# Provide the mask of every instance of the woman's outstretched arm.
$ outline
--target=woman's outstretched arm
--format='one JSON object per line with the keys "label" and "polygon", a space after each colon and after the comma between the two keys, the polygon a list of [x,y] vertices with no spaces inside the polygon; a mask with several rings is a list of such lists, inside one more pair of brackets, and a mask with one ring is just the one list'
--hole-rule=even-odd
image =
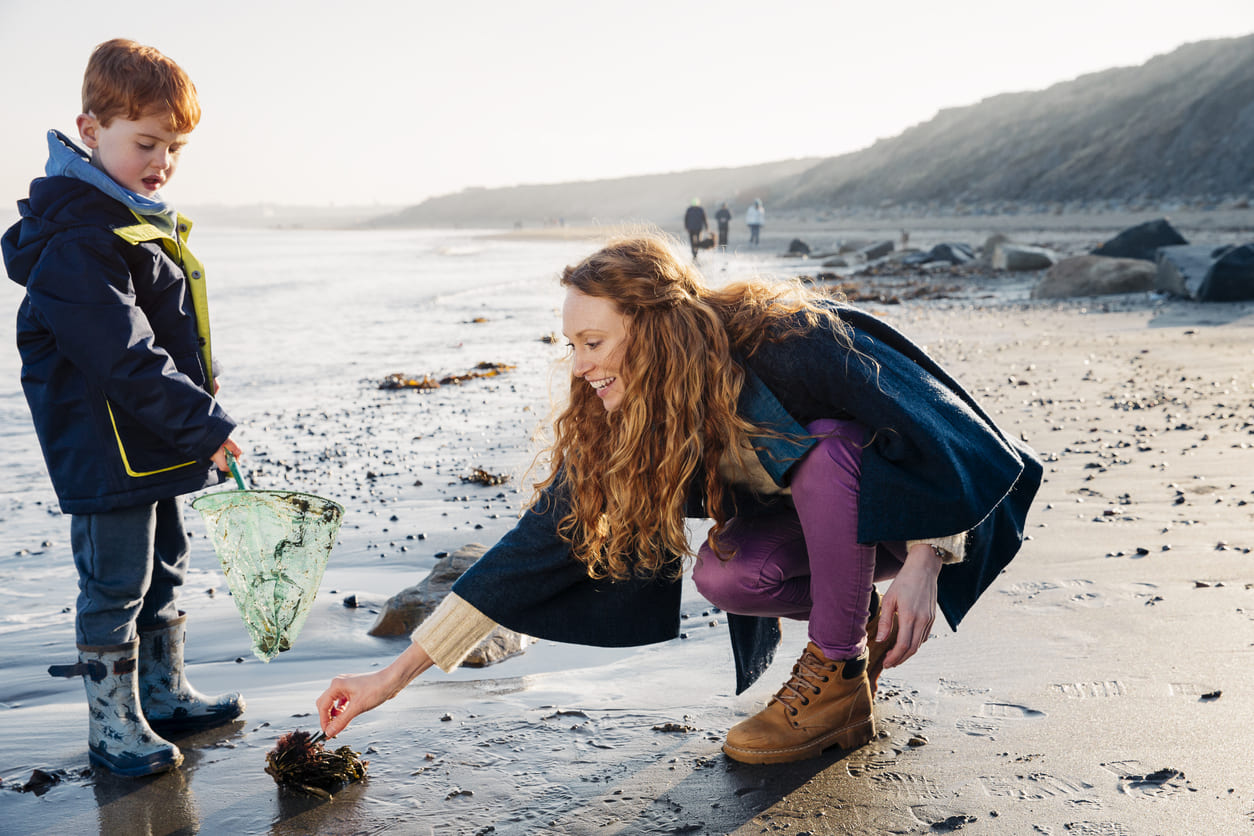
{"label": "woman's outstretched arm", "polygon": [[391,663],[381,670],[366,674],[338,675],[316,701],[321,728],[328,738],[332,738],[345,729],[353,719],[394,697],[434,663],[422,646],[414,642]]}

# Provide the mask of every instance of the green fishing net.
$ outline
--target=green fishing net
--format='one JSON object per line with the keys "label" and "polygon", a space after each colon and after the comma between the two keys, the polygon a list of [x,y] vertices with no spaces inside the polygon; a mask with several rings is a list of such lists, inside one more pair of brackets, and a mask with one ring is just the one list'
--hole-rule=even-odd
{"label": "green fishing net", "polygon": [[290,648],[306,619],[320,583],[345,510],[339,504],[313,495],[295,492],[255,490],[229,490],[203,495],[191,503],[206,521],[209,537],[222,566],[233,597],[251,637],[254,654],[264,662]]}

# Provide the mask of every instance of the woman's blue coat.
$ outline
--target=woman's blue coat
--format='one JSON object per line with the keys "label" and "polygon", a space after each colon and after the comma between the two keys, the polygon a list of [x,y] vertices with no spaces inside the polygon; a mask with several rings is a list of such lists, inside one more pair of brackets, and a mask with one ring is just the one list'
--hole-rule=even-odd
{"label": "woman's blue coat", "polygon": [[[744,362],[747,380],[738,405],[741,415],[758,426],[779,431],[784,437],[755,438],[759,459],[777,484],[787,485],[790,469],[815,442],[805,436],[804,426],[820,418],[855,419],[867,427],[871,442],[863,453],[859,521],[860,542],[919,540],[969,531],[964,562],[943,567],[938,582],[938,603],[952,629],[1017,552],[1022,542],[1027,511],[1043,477],[1041,463],[1027,445],[1004,434],[966,391],[920,348],[882,320],[851,307],[839,306],[839,316],[853,331],[855,352],[824,330],[774,343],[766,342]],[[556,532],[556,523],[566,514],[566,500],[560,487],[552,489],[454,585],[454,591],[490,618],[516,631],[544,639],[602,646],[630,646],[672,639],[679,633],[680,582],[655,580],[612,581],[591,579]],[[728,614],[740,692],[752,684],[770,662],[779,639],[778,620]],[[735,514],[769,513],[771,502],[748,494],[735,494]]]}

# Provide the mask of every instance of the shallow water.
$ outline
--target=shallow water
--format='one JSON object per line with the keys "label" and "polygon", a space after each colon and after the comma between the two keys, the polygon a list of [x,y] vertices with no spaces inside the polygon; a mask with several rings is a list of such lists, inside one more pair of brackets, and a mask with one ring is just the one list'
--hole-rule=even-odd
{"label": "shallow water", "polygon": [[[87,768],[82,685],[46,675],[47,665],[74,658],[73,619],[76,578],[68,548],[68,520],[57,509],[19,385],[19,360],[12,344],[0,351],[0,626],[6,677],[0,683],[0,775],[6,788],[22,785],[35,769],[64,771],[66,780],[43,797],[0,791],[0,819],[5,808],[34,833],[49,802],[58,804],[57,830],[117,832],[124,821],[145,820],[154,833],[200,824],[208,832],[261,832],[290,819],[290,832],[302,832],[302,801],[279,794],[262,771],[265,753],[286,730],[312,726],[313,700],[333,675],[384,664],[404,646],[404,639],[375,639],[365,634],[386,597],[424,578],[438,554],[471,542],[492,543],[511,526],[526,492],[523,477],[534,456],[533,433],[549,412],[550,385],[563,385],[564,346],[539,340],[560,328],[558,270],[596,247],[590,242],[513,242],[466,232],[240,231],[196,229],[192,241],[208,267],[215,353],[221,366],[221,401],[241,425],[235,436],[245,451],[242,466],[252,487],[294,489],[330,497],[348,509],[316,601],[295,646],[266,666],[255,657],[198,514],[184,503],[194,555],[180,605],[189,611],[187,659],[195,684],[208,692],[239,688],[250,703],[243,720],[232,727],[181,741],[188,760],[180,772],[143,782],[123,782]],[[492,724],[527,726],[500,733],[518,740],[506,749],[529,748],[546,737],[533,683],[582,671],[557,687],[565,700],[613,701],[621,686],[606,687],[604,670],[650,649],[599,650],[543,643],[488,671],[432,672],[395,704],[413,709],[431,702],[455,713],[490,692]],[[431,719],[409,726],[391,703],[345,736],[354,747],[378,746],[371,771],[379,785],[413,785],[417,758],[368,741],[381,734],[411,743]],[[395,371],[412,375],[461,373],[484,361],[508,363],[514,371],[428,392],[379,390],[378,382]],[[361,797],[349,821],[374,820],[389,794],[353,789]],[[511,476],[504,486],[485,487],[461,481],[475,467]],[[710,652],[729,655],[723,631],[706,625],[700,631]],[[440,744],[446,752],[472,746],[477,726]],[[16,309],[21,288],[7,282],[0,291],[0,305]],[[475,769],[456,768],[460,782],[481,781]],[[687,603],[698,618],[705,605],[689,589]],[[521,702],[495,702],[499,694],[528,692]],[[354,594],[358,608],[343,605]]]}

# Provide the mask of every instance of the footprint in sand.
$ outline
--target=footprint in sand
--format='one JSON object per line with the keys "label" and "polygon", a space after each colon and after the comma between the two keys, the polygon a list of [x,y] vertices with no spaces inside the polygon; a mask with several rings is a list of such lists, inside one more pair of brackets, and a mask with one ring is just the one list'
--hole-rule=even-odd
{"label": "footprint in sand", "polygon": [[1132,832],[1127,826],[1117,822],[1083,822],[1070,822],[1065,825],[1067,836],[1131,836]]}
{"label": "footprint in sand", "polygon": [[938,800],[945,797],[933,779],[923,776],[889,771],[871,775],[870,780],[879,790],[896,798],[905,800],[910,799]]}
{"label": "footprint in sand", "polygon": [[1141,762],[1134,760],[1101,763],[1103,768],[1111,772],[1117,777],[1120,791],[1131,796],[1155,799],[1171,797],[1190,790],[1189,783],[1182,771],[1172,768],[1148,769]]}
{"label": "footprint in sand", "polygon": [[1051,686],[1054,690],[1071,699],[1100,699],[1120,697],[1127,695],[1127,688],[1122,682],[1115,680],[1110,681],[1102,681],[1055,684]]}
{"label": "footprint in sand", "polygon": [[1031,581],[1015,584],[1002,590],[1002,593],[1010,596],[1015,604],[1037,612],[1061,609],[1092,608],[1105,606],[1108,602],[1104,594],[1093,589],[1095,583],[1086,579],[1068,579],[1057,581]]}
{"label": "footprint in sand", "polygon": [[1213,698],[1214,695],[1222,693],[1221,689],[1215,687],[1197,683],[1169,683],[1170,694],[1174,697],[1199,698],[1209,697]]}
{"label": "footprint in sand", "polygon": [[999,776],[982,776],[979,780],[984,789],[990,796],[1023,800],[1041,800],[1055,798],[1077,800],[1094,787],[1085,781],[1061,778],[1045,773],[1032,773],[1013,777]]}
{"label": "footprint in sand", "polygon": [[1000,718],[1021,719],[1032,719],[1047,716],[1044,712],[1015,704],[993,703],[985,703],[982,708],[984,716]]}

